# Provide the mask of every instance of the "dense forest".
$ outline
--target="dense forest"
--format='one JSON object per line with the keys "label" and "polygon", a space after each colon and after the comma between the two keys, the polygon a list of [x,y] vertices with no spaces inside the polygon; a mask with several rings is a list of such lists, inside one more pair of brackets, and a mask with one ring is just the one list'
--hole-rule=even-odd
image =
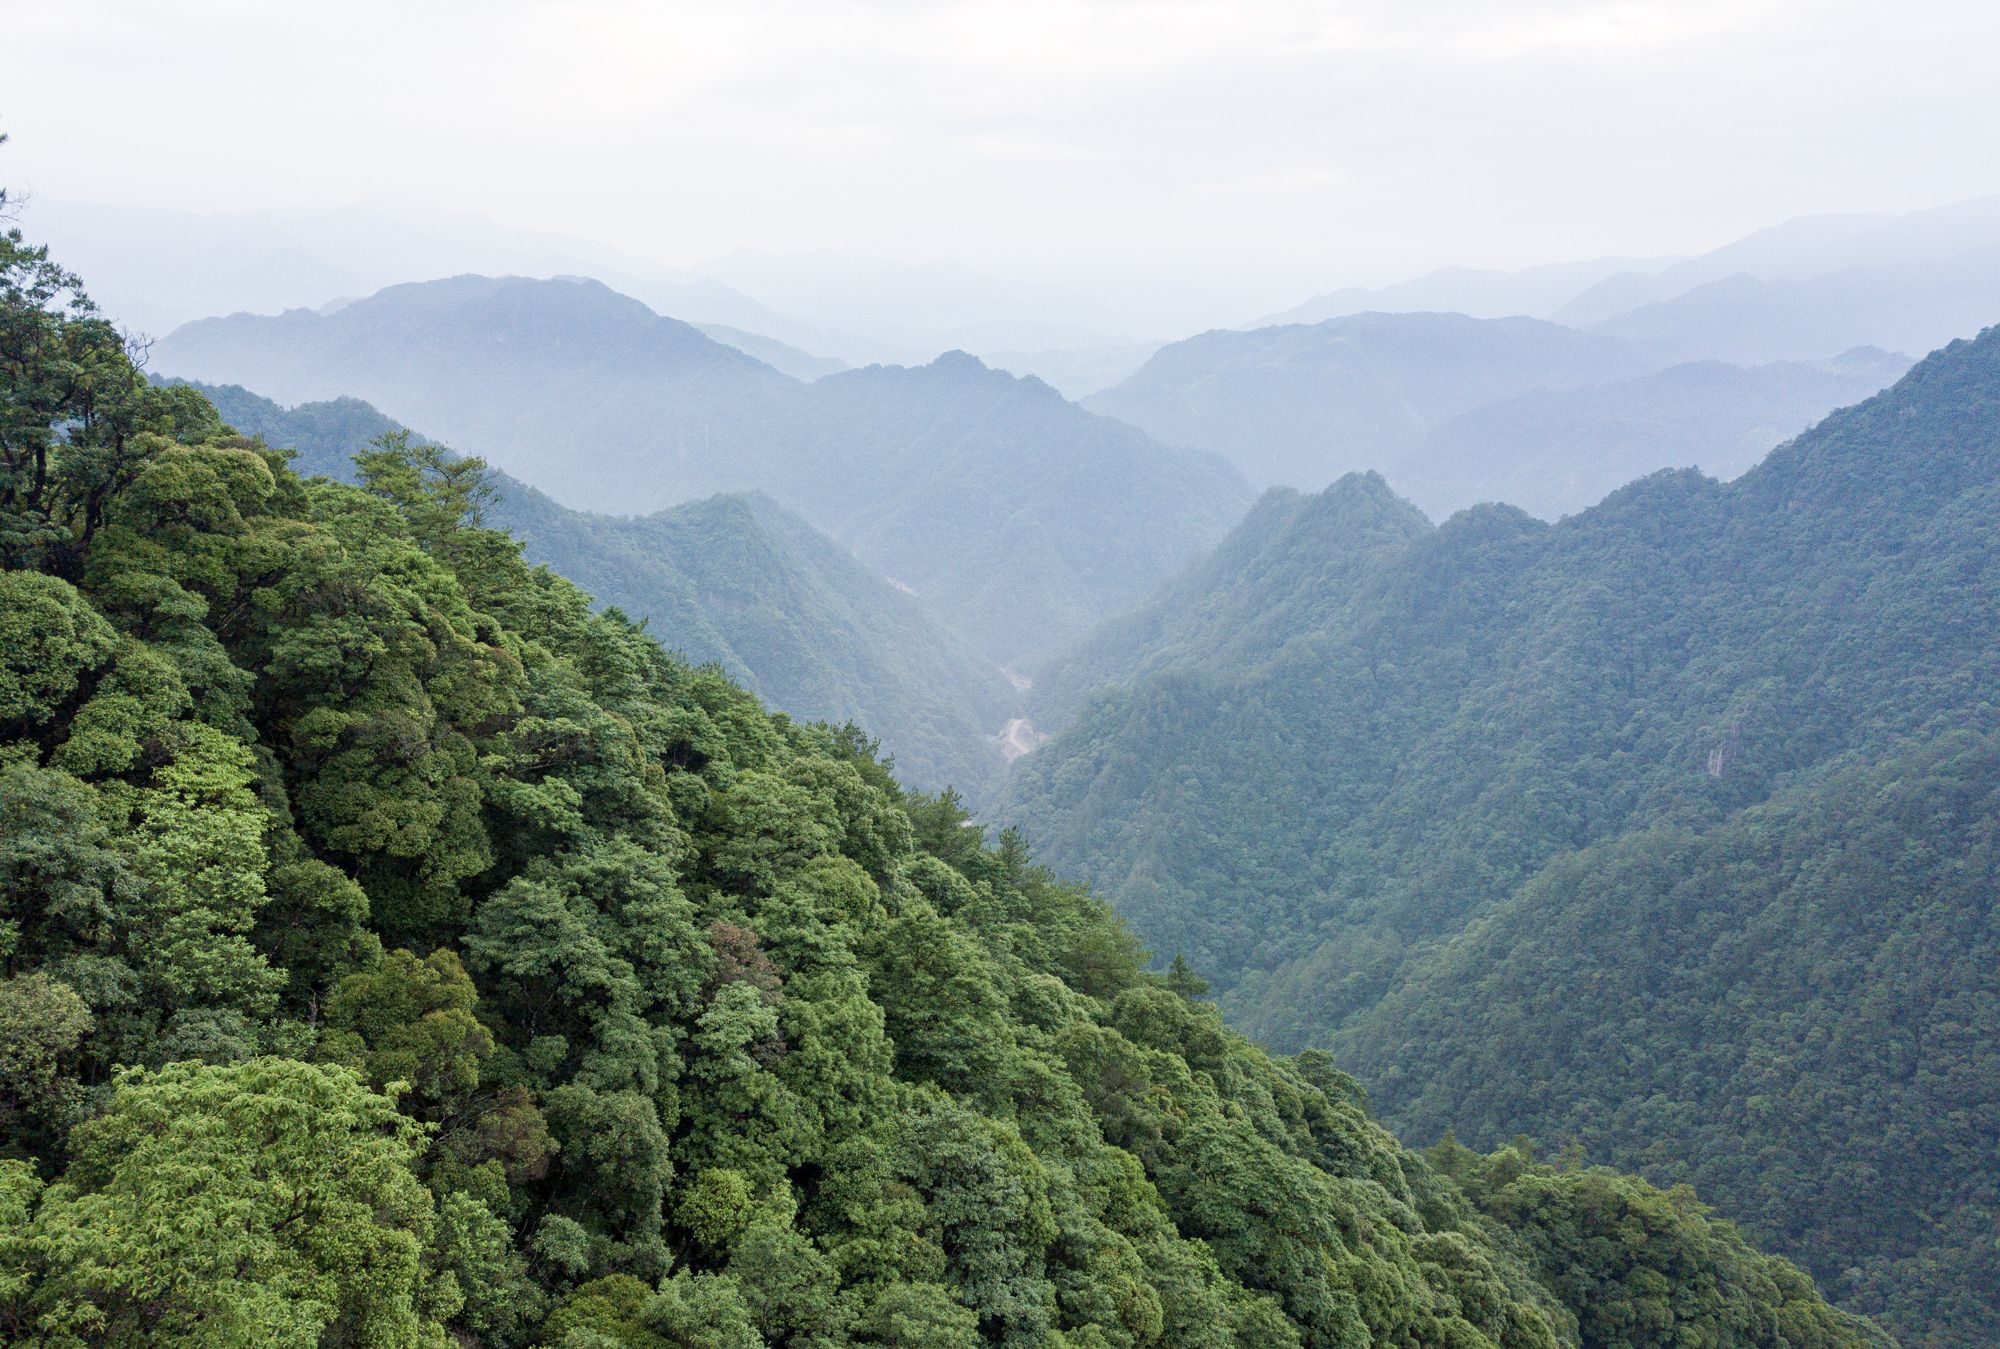
{"label": "dense forest", "polygon": [[1052,865],[1094,883],[1162,953],[1182,952],[1217,983],[1225,1009],[1275,1046],[1326,1045],[1360,1076],[1393,1128],[1490,1147],[1522,1131],[1664,1181],[1693,1180],[1763,1239],[1806,1264],[1842,1304],[1880,1315],[1908,1343],[1939,1346],[2000,1340],[2000,1287],[1990,1235],[2000,1174],[2000,1060],[1992,755],[2000,650],[2000,329],[1934,353],[1888,392],[1828,418],[1731,484],[1683,471],[1652,475],[1552,527],[1507,506],[1470,509],[1433,528],[1376,477],[1351,477],[1316,497],[1273,493],[1219,551],[1154,601],[1041,673],[1045,718],[1075,724],[1017,766],[1005,817],[1030,831]]}
{"label": "dense forest", "polygon": [[1032,865],[1017,834],[987,846],[955,801],[900,789],[859,732],[777,717],[716,671],[692,669],[478,521],[480,466],[390,442],[361,459],[357,485],[297,476],[281,453],[235,433],[195,389],[149,385],[73,279],[11,231],[0,245],[0,1064],[0,1337],[16,1345],[377,1346],[1208,1346],[1861,1346],[1888,1342],[1678,1190],[1509,1146],[1484,1156],[1448,1143],[1424,1158],[1399,1147],[1324,1054],[1273,1057],[1229,1030],[1185,966],[1157,975],[1108,909]]}

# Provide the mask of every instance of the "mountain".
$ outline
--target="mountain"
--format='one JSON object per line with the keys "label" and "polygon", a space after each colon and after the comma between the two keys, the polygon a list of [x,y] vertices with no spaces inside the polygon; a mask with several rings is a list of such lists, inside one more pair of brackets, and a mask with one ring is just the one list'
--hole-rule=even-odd
{"label": "mountain", "polygon": [[1671,299],[1641,306],[1593,325],[1596,331],[1688,354],[1751,362],[1816,357],[1852,346],[1867,345],[1914,351],[1930,349],[1954,337],[1977,331],[2000,307],[2000,225],[1992,249],[1941,261],[1855,267],[1804,280],[1767,280],[1743,274],[1705,284]]}
{"label": "mountain", "polygon": [[1860,401],[1886,387],[1910,367],[1910,359],[1869,348],[1858,348],[1832,360],[1743,367],[1716,361],[1691,362],[1631,380],[1564,390],[1539,389],[1483,406],[1437,426],[1405,458],[1380,464],[1391,484],[1436,518],[1484,501],[1505,501],[1546,519],[1583,510],[1624,484],[1664,467],[1695,467],[1727,481],[1758,462],[1772,446],[1801,432],[1836,408]]}
{"label": "mountain", "polygon": [[1829,1307],[1798,1269],[1755,1250],[1687,1193],[1510,1149],[1412,1154],[1372,1121],[1360,1090],[1321,1053],[1276,1058],[1229,1029],[1190,974],[1147,975],[1132,938],[1101,904],[1032,865],[1018,836],[989,849],[954,802],[905,792],[856,737],[775,716],[717,672],[688,669],[643,632],[468,519],[470,477],[406,444],[370,461],[365,487],[299,477],[185,386],[150,387],[112,329],[61,301],[70,279],[9,233],[0,246],[0,450],[9,485],[0,503],[0,902],[7,917],[0,1028],[0,1325],[9,1343],[623,1349],[978,1345],[1286,1349],[1395,1344],[1511,1349],[1727,1344],[1762,1349],[1882,1349],[1882,1333]]}
{"label": "mountain", "polygon": [[80,273],[92,279],[93,298],[118,324],[159,337],[192,320],[220,313],[316,309],[337,298],[369,295],[390,285],[472,272],[549,276],[566,273],[590,276],[693,321],[720,323],[778,336],[788,320],[717,280],[669,268],[591,239],[505,226],[472,213],[431,211],[380,202],[318,213],[206,213],[36,198],[31,212],[35,229]]}
{"label": "mountain", "polygon": [[1992,1079],[2000,1028],[1993,878],[2000,873],[2000,735],[1958,732],[1840,767],[1708,828],[1668,822],[1564,857],[1432,954],[1336,1042],[1340,1055],[1368,1078],[1375,1102],[1417,1138],[1454,1128],[1471,1141],[1522,1129],[1727,1198],[1732,1216],[1825,1269],[1824,1286],[1897,1328],[1905,1345],[1954,1346],[1991,1340],[2000,1262],[1990,1227],[2000,1189],[1991,1160],[2000,1104]]}
{"label": "mountain", "polygon": [[[1670,300],[1711,283],[1744,277],[1767,281],[1802,281],[1856,269],[1911,267],[1920,271],[2000,251],[2000,197],[1984,197],[1904,214],[1836,214],[1799,217],[1755,232],[1711,251],[1664,266],[1621,272],[1583,291],[1550,317],[1573,326],[1591,326],[1645,305]],[[1840,348],[1837,344],[1817,346],[1808,354],[1818,356]]]}
{"label": "mountain", "polygon": [[962,353],[949,353],[923,368],[874,367],[827,377],[810,386],[796,478],[769,489],[893,579],[913,589],[993,660],[1013,665],[1074,639],[1103,618],[1129,607],[1222,537],[1250,499],[1241,479],[1214,456],[1170,448],[1117,421],[1086,412],[1037,380],[1015,378]]}
{"label": "mountain", "polygon": [[1686,357],[1752,362],[1822,358],[1834,351],[1861,345],[1919,352],[1980,329],[2000,308],[2000,197],[1988,197],[1902,215],[1819,216],[1790,221],[1650,274],[1629,273],[1605,279],[1554,314],[1558,321],[1673,349]]}
{"label": "mountain", "polygon": [[1055,731],[1069,724],[1085,701],[1097,691],[1169,669],[1241,669],[1265,661],[1300,634],[1323,628],[1360,571],[1379,566],[1431,531],[1426,515],[1391,492],[1378,474],[1345,476],[1321,494],[1278,488],[1268,490],[1222,544],[1132,611],[1107,621],[1083,640],[1034,669],[1030,707],[1039,726]]}
{"label": "mountain", "polygon": [[1014,379],[958,352],[919,368],[869,367],[802,383],[592,281],[463,278],[390,289],[329,314],[241,315],[189,324],[153,349],[160,371],[212,383],[238,383],[289,403],[355,395],[579,509],[636,515],[720,492],[763,491],[920,596],[988,659],[1005,665],[1054,648],[1135,601],[1220,538],[1250,498],[1239,478],[1211,455],[1163,446],[1128,426],[1081,410],[1038,381]]}
{"label": "mountain", "polygon": [[1455,312],[1481,318],[1524,317],[1549,318],[1592,288],[1614,277],[1645,276],[1673,263],[1675,259],[1604,258],[1590,261],[1547,264],[1513,271],[1459,267],[1440,268],[1413,279],[1381,287],[1348,286],[1320,295],[1291,308],[1251,322],[1248,328],[1320,323],[1330,319],[1365,313]]}
{"label": "mountain", "polygon": [[353,395],[585,510],[647,509],[720,491],[747,488],[783,472],[775,430],[798,381],[592,280],[462,277],[392,287],[327,314],[296,310],[272,317],[242,315],[187,324],[154,347],[153,361],[162,372],[214,383],[238,383],[287,404]]}
{"label": "mountain", "polygon": [[1833,214],[1796,217],[1691,257],[1555,263],[1511,272],[1450,267],[1384,287],[1345,287],[1257,321],[1248,327],[1308,324],[1365,312],[1452,311],[1485,318],[1519,315],[1661,343],[1683,360],[1720,359],[1743,363],[1820,359],[1855,345],[1920,352],[1979,329],[2000,306],[2000,197],[1985,197],[1903,214]]}
{"label": "mountain", "polygon": [[[692,664],[714,664],[773,706],[806,720],[856,723],[880,739],[906,781],[932,791],[953,785],[975,801],[1000,768],[999,749],[991,740],[1012,713],[1016,695],[1004,675],[939,626],[919,604],[800,520],[761,496],[720,496],[644,517],[609,517],[573,511],[506,475],[495,475],[496,496],[485,517],[523,541],[525,556],[589,587],[598,599],[647,624]],[[403,428],[364,402],[350,399],[285,408],[236,387],[199,386],[233,428],[299,454],[298,471],[353,481],[353,456],[378,437]]]}
{"label": "mountain", "polygon": [[1222,454],[1255,484],[1317,487],[1350,470],[1380,467],[1413,451],[1435,426],[1482,405],[1539,388],[1567,388],[1633,377],[1669,363],[1641,345],[1526,318],[1478,320],[1459,314],[1370,314],[1243,332],[1217,330],[1163,347],[1126,381],[1084,401],[1088,408],[1132,423],[1169,444],[1200,447]]}
{"label": "mountain", "polygon": [[1806,1263],[1851,1307],[1883,1315],[1910,1344],[1984,1343],[2000,1334],[1990,1246],[1967,1235],[1989,1220],[2000,1177],[2000,1068],[1986,1024],[2000,994],[1991,898],[1997,889],[1988,762],[2000,656],[2000,328],[1934,353],[1885,393],[1831,416],[1728,485],[1689,471],[1656,473],[1551,526],[1510,507],[1477,507],[1430,529],[1377,478],[1350,478],[1316,498],[1269,496],[1213,562],[1081,651],[1082,675],[1039,671],[1049,723],[1093,681],[1125,681],[1087,700],[1067,730],[1016,764],[1001,816],[1037,836],[1052,862],[1110,898],[1155,951],[1181,952],[1218,980],[1224,1007],[1279,1046],[1330,1042],[1352,1057],[1392,1123],[1426,1134],[1448,1125],[1477,1145],[1527,1130],[1667,1181],[1697,1178],[1756,1235]]}

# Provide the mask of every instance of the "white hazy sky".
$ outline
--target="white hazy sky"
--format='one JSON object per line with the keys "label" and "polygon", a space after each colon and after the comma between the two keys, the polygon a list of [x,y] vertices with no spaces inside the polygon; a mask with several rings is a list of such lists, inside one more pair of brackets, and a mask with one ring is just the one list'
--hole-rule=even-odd
{"label": "white hazy sky", "polygon": [[1793,214],[1908,209],[2000,191],[2000,5],[1988,0],[1701,0],[1329,3],[903,3],[557,3],[542,1],[0,0],[0,128],[12,132],[0,179],[53,198],[219,211],[316,208],[392,198],[594,237],[678,265],[741,249],[946,261],[1075,285],[1235,288],[1252,311],[1344,283],[1388,280],[1446,262],[1511,266],[1577,257],[1698,251]]}

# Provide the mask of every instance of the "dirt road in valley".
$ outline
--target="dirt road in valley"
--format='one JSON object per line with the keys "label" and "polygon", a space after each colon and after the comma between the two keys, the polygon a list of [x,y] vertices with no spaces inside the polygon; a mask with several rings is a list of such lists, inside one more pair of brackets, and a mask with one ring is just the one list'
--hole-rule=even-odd
{"label": "dirt road in valley", "polygon": [[1004,759],[1010,763],[1035,749],[1049,738],[1048,734],[1037,730],[1027,718],[1015,718],[1008,721],[1000,734],[989,738],[999,744]]}

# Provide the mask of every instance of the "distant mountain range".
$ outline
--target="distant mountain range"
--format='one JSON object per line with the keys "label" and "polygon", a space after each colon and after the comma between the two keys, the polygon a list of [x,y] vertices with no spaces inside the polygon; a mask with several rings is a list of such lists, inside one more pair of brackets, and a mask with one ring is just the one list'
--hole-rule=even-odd
{"label": "distant mountain range", "polygon": [[876,367],[827,375],[808,385],[593,281],[461,277],[394,287],[328,314],[305,311],[203,320],[179,329],[153,349],[154,367],[166,374],[242,385],[288,403],[355,395],[579,509],[638,515],[719,492],[764,491],[853,550],[866,563],[918,594],[991,660],[1008,664],[1054,648],[1136,600],[1220,538],[1251,498],[1239,476],[1209,453],[1166,447],[1127,425],[1086,412],[1039,382],[1015,379],[959,352],[920,368]]}
{"label": "distant mountain range", "polygon": [[[1695,256],[1650,258],[1610,258],[1546,264],[1513,271],[1453,266],[1388,286],[1344,286],[1242,326],[1248,328],[1315,323],[1359,313],[1459,312],[1475,317],[1538,316],[1576,327],[1590,327],[1647,305],[1671,300],[1712,283],[1742,276],[1765,281],[1803,281],[1857,268],[1910,268],[1919,273],[1942,266],[1965,267],[2000,250],[2000,197],[1985,197],[1903,214],[1831,214],[1796,217]],[[1871,344],[1923,351],[1936,343],[1914,345],[1875,334],[1846,345]],[[1824,343],[1784,355],[1824,357],[1841,347]]]}
{"label": "distant mountain range", "polygon": [[1378,287],[1346,286],[1244,325],[1248,328],[1320,323],[1330,319],[1365,313],[1455,312],[1481,318],[1524,317],[1550,318],[1596,285],[1619,277],[1646,276],[1674,259],[1605,258],[1592,261],[1548,264],[1514,271],[1447,266],[1403,282]]}
{"label": "distant mountain range", "polygon": [[1385,466],[1415,450],[1434,427],[1483,405],[1540,388],[1569,388],[1630,378],[1669,363],[1660,353],[1621,339],[1527,318],[1477,320],[1461,314],[1369,314],[1245,332],[1218,330],[1167,345],[1124,382],[1084,401],[1090,409],[1129,421],[1170,444],[1207,448],[1225,456],[1254,483],[1318,487],[1347,471]]}
{"label": "distant mountain range", "polygon": [[1743,276],[1766,281],[1805,281],[1858,268],[1910,268],[1918,272],[2000,252],[2000,197],[1985,197],[1905,214],[1848,214],[1799,217],[1755,232],[1706,253],[1657,266],[1625,270],[1590,285],[1549,316],[1575,326],[1592,326],[1648,304],[1668,301],[1715,282]]}
{"label": "distant mountain range", "polygon": [[[930,790],[953,785],[976,802],[1002,766],[997,737],[1019,697],[1003,673],[939,624],[922,605],[770,499],[753,495],[717,496],[642,517],[609,517],[576,511],[501,473],[486,522],[523,539],[527,557],[587,586],[596,599],[647,623],[663,643],[697,663],[713,663],[780,709],[806,720],[853,721],[882,740],[907,781]],[[235,386],[199,386],[234,428],[295,452],[299,472],[352,480],[352,455],[399,424],[364,402],[350,398],[286,408]]]}
{"label": "distant mountain range", "polygon": [[948,265],[877,262],[828,250],[793,256],[740,251],[687,266],[672,265],[585,237],[506,226],[474,213],[425,211],[400,202],[369,202],[339,211],[210,213],[37,198],[33,206],[35,232],[93,284],[93,298],[118,324],[157,337],[199,317],[316,308],[373,294],[391,285],[465,274],[589,277],[696,326],[732,329],[754,348],[766,340],[847,365],[923,363],[954,346],[978,352],[1060,352],[1130,345],[1102,322],[1079,322],[1066,314],[1092,307],[1086,298]]}
{"label": "distant mountain range", "polygon": [[1907,358],[1864,347],[1830,360],[1774,362],[1749,368],[1711,360],[1673,364],[1685,342],[1576,329],[1528,318],[1476,319],[1460,314],[1367,314],[1247,332],[1220,330],[1164,347],[1126,381],[1085,400],[1090,408],[1134,423],[1169,443],[1216,450],[1256,483],[1316,488],[1347,472],[1373,469],[1437,517],[1484,501],[1505,501],[1547,518],[1584,508],[1631,479],[1665,467],[1697,466],[1726,478],[1741,472],[1770,448],[1835,409],[1879,391],[1911,364]]}
{"label": "distant mountain range", "polygon": [[197,321],[177,330],[153,348],[153,366],[162,373],[244,386],[285,404],[353,395],[582,509],[647,510],[724,490],[752,487],[780,472],[772,426],[799,383],[766,365],[593,280],[461,277],[395,286],[327,313],[297,310],[270,317],[243,315]]}
{"label": "distant mountain range", "polygon": [[1829,361],[1788,361],[1747,368],[1712,360],[1679,365],[1631,380],[1560,390],[1542,388],[1497,401],[1437,425],[1402,458],[1379,465],[1392,486],[1436,518],[1481,502],[1506,501],[1546,520],[1585,509],[1625,484],[1665,467],[1694,467],[1727,481],[1749,469],[1778,444],[1802,432],[1836,408],[1859,402],[1894,382],[1913,363],[1904,356],[1861,347]]}
{"label": "distant mountain range", "polygon": [[1767,279],[1740,274],[1709,282],[1670,299],[1647,304],[1596,323],[1591,330],[1656,345],[1686,357],[1701,356],[1746,362],[1815,358],[1850,346],[1871,345],[1906,351],[1925,351],[1959,336],[1971,335],[2000,311],[2000,225],[1992,249],[1946,259],[1856,266],[1808,279]]}
{"label": "distant mountain range", "polygon": [[1122,343],[1113,345],[1023,350],[1019,349],[981,350],[984,362],[1018,376],[1039,378],[1075,402],[1119,383],[1139,368],[1160,347],[1160,343]]}
{"label": "distant mountain range", "polygon": [[240,312],[272,313],[369,295],[392,284],[472,272],[550,276],[567,273],[597,277],[692,321],[729,324],[783,338],[766,325],[780,318],[755,300],[711,277],[670,269],[596,241],[558,233],[507,227],[471,213],[420,212],[396,205],[311,214],[214,214],[36,198],[32,208],[35,231],[91,283],[94,300],[121,325],[158,336],[197,318]]}

